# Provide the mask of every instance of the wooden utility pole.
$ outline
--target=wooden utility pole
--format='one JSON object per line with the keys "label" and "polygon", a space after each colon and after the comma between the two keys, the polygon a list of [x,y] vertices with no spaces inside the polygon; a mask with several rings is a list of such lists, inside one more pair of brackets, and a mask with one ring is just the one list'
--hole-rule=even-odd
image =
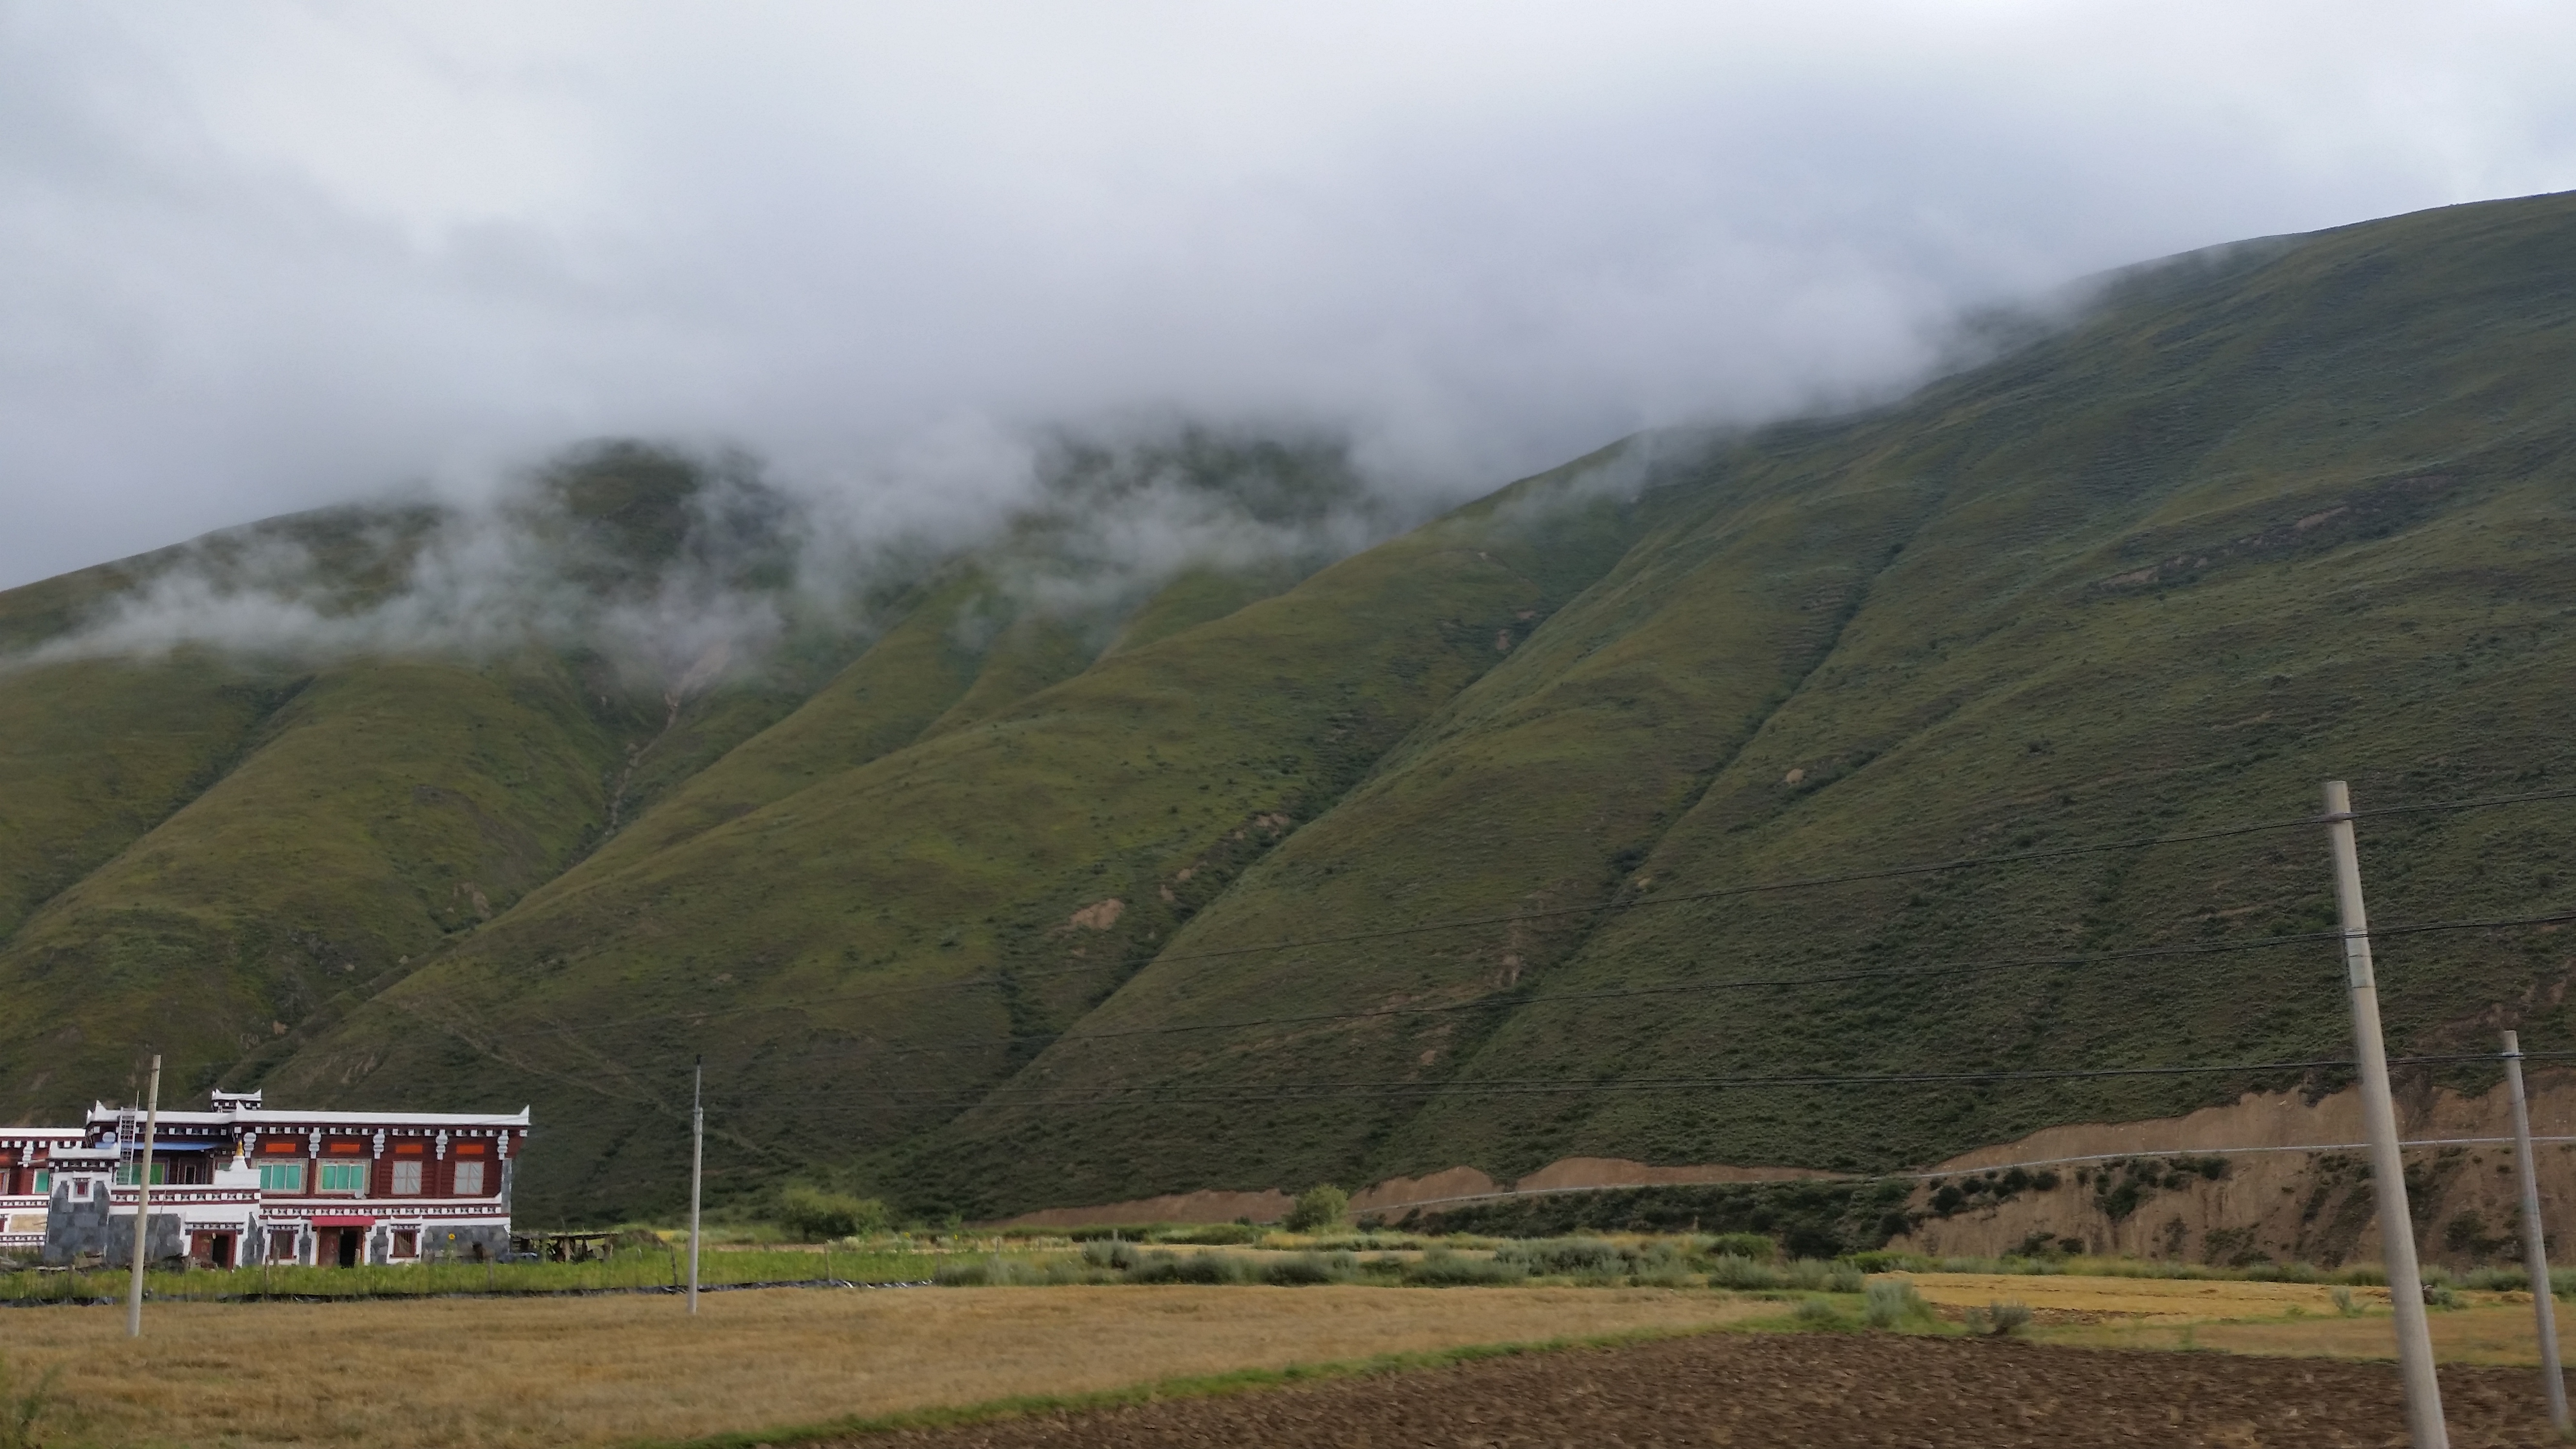
{"label": "wooden utility pole", "polygon": [[127,1333],[130,1338],[139,1338],[141,1331],[149,1216],[148,1211],[152,1159],[157,1133],[157,1101],[162,1059],[157,1053],[151,1060],[143,1143],[136,1170],[137,1182],[136,1214],[132,1245],[127,1313]]}
{"label": "wooden utility pole", "polygon": [[700,1238],[703,1153],[703,1056],[697,1062],[693,1092],[692,1135],[692,1170],[690,1198],[687,1312],[694,1316],[698,1311],[700,1272]]}
{"label": "wooden utility pole", "polygon": [[2399,1364],[2410,1437],[2414,1449],[2448,1449],[2429,1335],[2429,1325],[2404,1178],[2404,1168],[2377,1002],[2375,980],[2347,784],[2338,780],[2324,783],[2324,816],[2331,846],[2359,1068],[2365,1136],[2369,1144],[2387,1280],[2395,1318]]}
{"label": "wooden utility pole", "polygon": [[2534,1306],[2543,1385],[2554,1431],[2560,1439],[2569,1438],[2573,1429],[2563,1376],[2538,1189],[2535,1160],[2517,1031],[2502,1032],[2503,1055],[2509,1094],[2520,1194],[2521,1233]]}

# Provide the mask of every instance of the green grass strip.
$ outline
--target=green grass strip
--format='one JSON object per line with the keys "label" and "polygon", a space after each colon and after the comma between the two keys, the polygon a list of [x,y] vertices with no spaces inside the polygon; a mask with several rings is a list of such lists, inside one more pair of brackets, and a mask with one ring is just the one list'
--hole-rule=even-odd
{"label": "green grass strip", "polygon": [[811,1444],[904,1430],[936,1429],[1057,1413],[1078,1413],[1152,1402],[1225,1396],[1289,1386],[1428,1369],[1483,1360],[1565,1351],[1614,1348],[1722,1332],[1777,1328],[1787,1320],[1761,1320],[1687,1326],[1642,1328],[1601,1335],[1469,1345],[1446,1349],[1375,1355],[1367,1358],[1171,1378],[1111,1389],[1070,1394],[1014,1396],[958,1406],[932,1407],[756,1431],[739,1431],[692,1439],[635,1441],[629,1449],[734,1449]]}

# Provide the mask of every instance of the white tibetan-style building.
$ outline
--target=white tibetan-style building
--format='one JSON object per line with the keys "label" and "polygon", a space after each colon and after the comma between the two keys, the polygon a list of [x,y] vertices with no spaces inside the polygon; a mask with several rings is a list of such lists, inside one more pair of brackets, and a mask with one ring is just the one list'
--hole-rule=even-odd
{"label": "white tibetan-style building", "polygon": [[0,1127],[0,1254],[25,1255],[40,1252],[46,1237],[56,1151],[81,1147],[86,1134],[78,1127]]}
{"label": "white tibetan-style building", "polygon": [[[511,1249],[511,1181],[529,1130],[531,1114],[465,1114],[271,1110],[255,1093],[214,1095],[210,1110],[161,1112],[151,1147],[146,1261],[184,1258],[200,1266],[396,1264],[497,1258]],[[21,1250],[34,1211],[17,1205],[36,1190],[44,1192],[41,1252],[47,1263],[67,1263],[86,1252],[120,1264],[130,1257],[141,1150],[142,1115],[100,1104],[80,1129],[0,1129],[0,1147],[29,1162],[41,1151],[43,1169],[14,1169],[6,1185],[27,1193],[8,1199],[9,1246]]]}

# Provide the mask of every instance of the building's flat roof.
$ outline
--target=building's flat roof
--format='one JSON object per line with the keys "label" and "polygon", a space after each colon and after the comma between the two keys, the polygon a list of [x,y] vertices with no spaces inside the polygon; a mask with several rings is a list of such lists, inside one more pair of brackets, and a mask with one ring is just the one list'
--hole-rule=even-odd
{"label": "building's flat roof", "polygon": [[[334,1111],[330,1110],[297,1111],[265,1108],[224,1109],[202,1112],[163,1111],[159,1115],[160,1126],[345,1127],[408,1126],[413,1127],[523,1127],[531,1124],[530,1108],[524,1107],[514,1114]],[[123,1113],[102,1103],[94,1105],[88,1116],[89,1123],[116,1122]]]}

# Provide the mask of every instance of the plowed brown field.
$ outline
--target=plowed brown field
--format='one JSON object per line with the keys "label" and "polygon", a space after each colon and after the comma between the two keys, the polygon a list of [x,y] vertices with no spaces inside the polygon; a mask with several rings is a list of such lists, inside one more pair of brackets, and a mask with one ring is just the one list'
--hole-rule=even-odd
{"label": "plowed brown field", "polygon": [[[1272,1390],[870,1436],[849,1443],[876,1449],[1210,1449],[1215,1446],[1495,1449],[1546,1446],[1887,1446],[2227,1446],[2232,1449],[2403,1445],[2405,1438],[2393,1367],[2383,1364],[2054,1348],[2006,1342],[1867,1336],[1721,1334],[1621,1348],[1551,1352]],[[2443,1369],[2442,1382],[2454,1449],[2548,1442],[2536,1377],[2529,1370]]]}

